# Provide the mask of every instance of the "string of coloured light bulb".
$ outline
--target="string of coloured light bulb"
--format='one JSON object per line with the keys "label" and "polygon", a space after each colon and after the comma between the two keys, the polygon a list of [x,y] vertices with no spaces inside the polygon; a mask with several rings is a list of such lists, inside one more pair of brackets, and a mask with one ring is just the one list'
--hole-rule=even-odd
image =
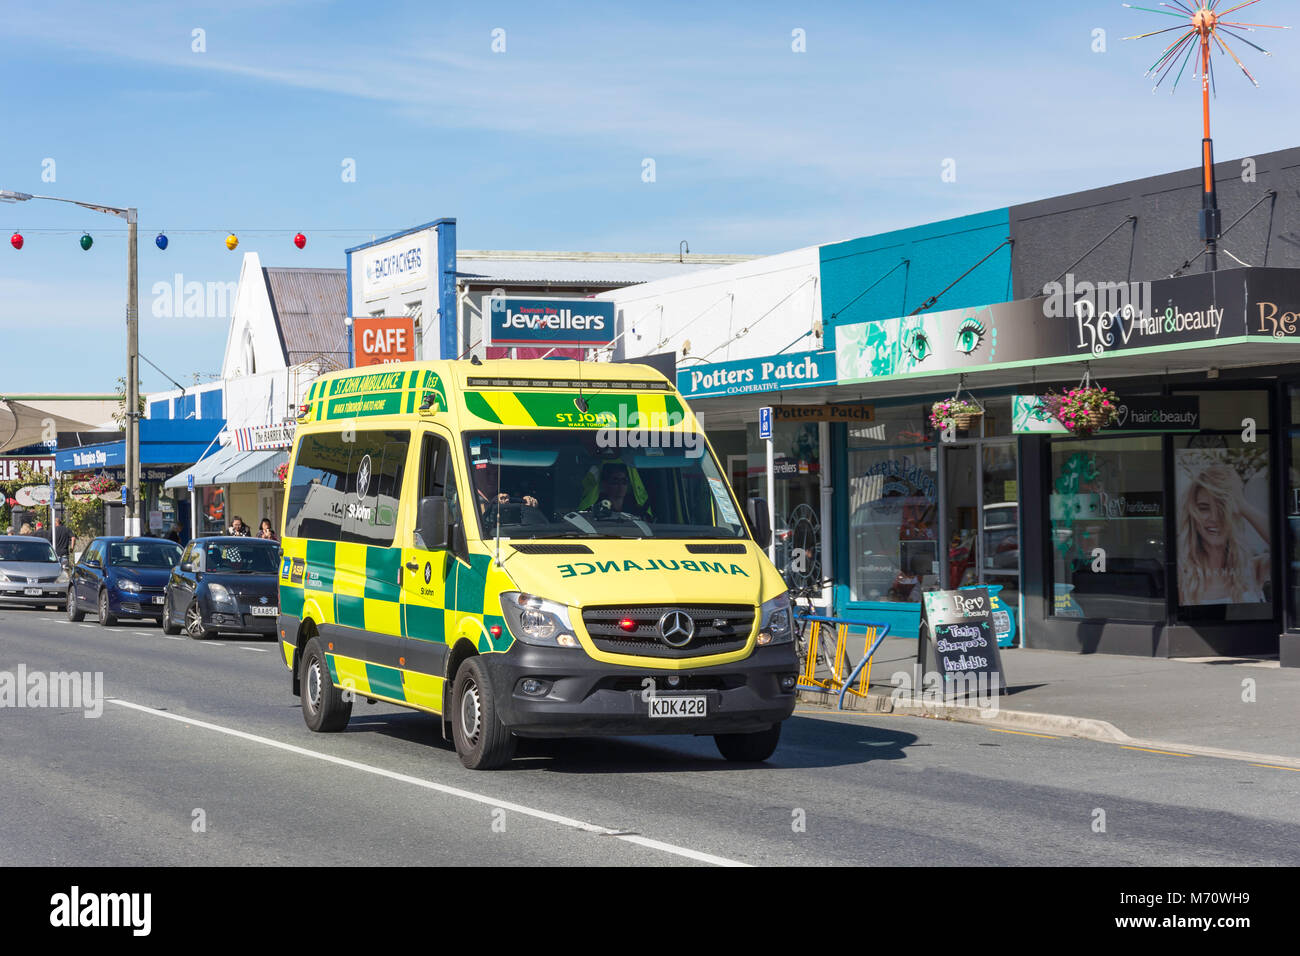
{"label": "string of coloured light bulb", "polygon": [[[15,230],[10,237],[10,245],[16,250],[22,250],[26,242],[24,234],[19,230]],[[60,229],[38,229],[29,231],[38,234],[59,236],[76,235],[75,231]],[[82,231],[78,242],[83,251],[90,251],[94,243],[94,239],[90,233]],[[159,250],[166,251],[171,241],[166,232],[159,232],[154,241]],[[239,244],[238,234],[230,232],[225,237],[224,244],[228,250],[233,251]],[[307,237],[303,232],[297,232],[292,238],[293,245],[300,250],[305,248]],[[186,235],[212,235],[216,230],[185,230],[175,234]],[[371,232],[352,230],[342,234],[350,237],[355,236],[371,235]],[[277,233],[281,230],[246,230],[255,233]],[[124,233],[126,230],[108,230],[112,233]]]}
{"label": "string of coloured light bulb", "polygon": [[1140,39],[1172,32],[1179,32],[1144,75],[1157,77],[1153,93],[1179,65],[1170,89],[1173,95],[1189,61],[1197,54],[1193,77],[1199,76],[1202,88],[1203,124],[1202,153],[1202,207],[1199,214],[1200,237],[1206,245],[1206,272],[1217,269],[1217,243],[1221,235],[1221,215],[1217,204],[1209,105],[1211,91],[1217,96],[1213,64],[1213,52],[1229,56],[1256,88],[1259,84],[1224,36],[1230,37],[1268,56],[1270,52],[1242,35],[1261,29],[1290,29],[1290,27],[1231,20],[1227,17],[1260,1],[1247,0],[1221,11],[1217,9],[1223,0],[1173,0],[1159,4],[1166,9],[1155,9],[1123,3],[1128,8],[1179,18],[1184,23],[1124,39]]}

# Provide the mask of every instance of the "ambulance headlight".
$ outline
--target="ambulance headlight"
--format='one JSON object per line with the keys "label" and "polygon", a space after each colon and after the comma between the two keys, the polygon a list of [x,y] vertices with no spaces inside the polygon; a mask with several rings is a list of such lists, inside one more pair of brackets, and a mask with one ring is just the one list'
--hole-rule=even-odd
{"label": "ambulance headlight", "polygon": [[579,643],[569,618],[569,610],[567,606],[532,595],[515,591],[501,592],[500,601],[504,617],[511,635],[527,644],[554,647],[578,647]]}
{"label": "ambulance headlight", "polygon": [[792,640],[793,634],[791,623],[791,605],[788,591],[762,604],[760,611],[760,625],[758,643],[763,645],[788,643]]}

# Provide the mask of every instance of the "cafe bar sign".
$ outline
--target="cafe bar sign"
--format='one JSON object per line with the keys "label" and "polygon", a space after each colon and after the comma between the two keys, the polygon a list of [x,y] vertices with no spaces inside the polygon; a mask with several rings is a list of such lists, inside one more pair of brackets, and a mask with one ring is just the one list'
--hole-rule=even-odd
{"label": "cafe bar sign", "polygon": [[[1140,396],[1122,399],[1117,406],[1117,420],[1114,425],[1100,430],[1099,434],[1146,432],[1194,432],[1200,429],[1199,396],[1193,395],[1172,396]],[[1013,434],[1068,434],[1067,428],[1046,410],[1042,396],[1030,395],[1016,395],[1013,400]]]}

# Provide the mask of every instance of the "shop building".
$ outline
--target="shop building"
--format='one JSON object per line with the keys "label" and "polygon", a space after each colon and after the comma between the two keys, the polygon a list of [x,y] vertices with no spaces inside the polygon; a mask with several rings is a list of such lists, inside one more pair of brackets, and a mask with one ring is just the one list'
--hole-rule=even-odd
{"label": "shop building", "polygon": [[[662,330],[626,350],[676,350],[679,382],[742,494],[761,497],[770,486],[782,550],[777,563],[796,584],[831,578],[824,600],[839,614],[889,622],[895,634],[916,634],[923,589],[973,584],[999,586],[1019,643],[1032,647],[1164,656],[1280,655],[1283,665],[1299,665],[1300,481],[1291,444],[1300,433],[1300,149],[1217,166],[1228,269],[1203,275],[1195,228],[1200,170],[1194,169],[789,254],[813,259],[818,307],[793,307],[793,283],[760,294],[731,268],[609,293],[621,313],[659,314]],[[1116,391],[1123,406],[1119,424],[1090,437],[1075,436],[1041,414],[1041,396],[1075,387],[1085,376]],[[981,402],[984,412],[964,428],[937,430],[928,421],[931,403],[959,392]],[[737,317],[694,318],[714,290],[748,303]],[[775,410],[770,471],[767,443],[758,439],[758,407]],[[785,338],[756,334],[771,313]],[[759,275],[782,257],[748,264]]]}

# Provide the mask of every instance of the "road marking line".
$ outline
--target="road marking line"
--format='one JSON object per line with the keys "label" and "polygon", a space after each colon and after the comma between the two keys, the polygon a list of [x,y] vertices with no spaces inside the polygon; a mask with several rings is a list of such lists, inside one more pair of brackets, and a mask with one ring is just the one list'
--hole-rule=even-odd
{"label": "road marking line", "polygon": [[264,653],[269,652],[267,648],[260,648],[244,646],[241,646],[240,649]]}
{"label": "road marking line", "polygon": [[1261,764],[1254,763],[1250,766],[1273,769],[1279,769],[1294,772],[1300,772],[1300,768],[1287,767],[1275,765]]}
{"label": "road marking line", "polygon": [[143,636],[150,637],[154,635],[150,632],[141,632],[137,631],[132,633],[139,636]]}
{"label": "road marking line", "polygon": [[88,624],[84,623],[80,623],[76,626],[87,628],[91,628],[97,626],[95,625]]}
{"label": "road marking line", "polygon": [[839,715],[850,716],[883,717],[894,718],[907,716],[909,715],[884,712],[860,711],[846,711],[814,709],[807,709],[801,710],[797,709],[792,713],[799,714],[830,716],[835,716]]}
{"label": "road marking line", "polygon": [[174,640],[180,641],[185,639],[184,638],[177,636],[162,634],[157,636],[159,636],[165,639]]}
{"label": "road marking line", "polygon": [[365,772],[495,808],[499,808],[593,834],[613,837],[648,848],[719,866],[745,867],[749,864],[636,835],[513,803],[363,763],[319,752],[178,714],[158,710],[121,699],[109,698],[107,702],[143,713],[213,731],[303,756]]}
{"label": "road marking line", "polygon": [[1155,754],[1172,756],[1189,757],[1193,755],[1183,753],[1179,753],[1161,750],[1121,745],[1122,749],[1126,749],[1147,752]]}
{"label": "road marking line", "polygon": [[1059,736],[1014,730],[988,727],[987,729],[993,732],[997,732],[1024,735],[1037,737],[1045,739],[1059,739]]}
{"label": "road marking line", "polygon": [[226,645],[222,643],[207,641],[199,641],[203,646],[218,647],[225,647]]}

